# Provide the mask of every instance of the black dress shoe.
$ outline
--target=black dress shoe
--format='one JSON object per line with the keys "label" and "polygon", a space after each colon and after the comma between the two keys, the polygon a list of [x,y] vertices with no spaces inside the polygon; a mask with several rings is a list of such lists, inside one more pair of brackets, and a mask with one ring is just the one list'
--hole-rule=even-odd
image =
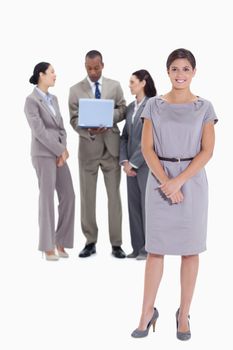
{"label": "black dress shoe", "polygon": [[120,246],[112,246],[112,255],[117,258],[125,258],[126,256],[125,252],[124,252]]}
{"label": "black dress shoe", "polygon": [[91,255],[96,253],[95,243],[89,243],[91,244],[87,244],[84,248],[79,254],[80,255],[78,256],[83,258],[91,256]]}

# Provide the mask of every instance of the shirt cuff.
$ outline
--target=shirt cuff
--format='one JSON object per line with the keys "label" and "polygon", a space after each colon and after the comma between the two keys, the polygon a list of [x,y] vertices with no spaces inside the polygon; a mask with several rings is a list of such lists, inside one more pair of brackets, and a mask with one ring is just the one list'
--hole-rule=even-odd
{"label": "shirt cuff", "polygon": [[129,160],[126,159],[124,160],[122,160],[118,163],[123,166],[123,163]]}
{"label": "shirt cuff", "polygon": [[139,168],[130,162],[129,163],[133,168],[137,169]]}

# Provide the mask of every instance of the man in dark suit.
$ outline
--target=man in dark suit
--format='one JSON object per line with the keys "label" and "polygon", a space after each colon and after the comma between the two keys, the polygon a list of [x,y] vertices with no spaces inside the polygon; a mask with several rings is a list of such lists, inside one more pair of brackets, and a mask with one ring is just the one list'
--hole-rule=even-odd
{"label": "man in dark suit", "polygon": [[[119,164],[119,154],[120,134],[117,124],[125,118],[125,114],[126,106],[121,87],[117,81],[103,77],[102,72],[104,65],[101,53],[95,50],[86,53],[85,62],[85,66],[87,73],[87,77],[83,80],[71,87],[69,98],[70,122],[75,131],[79,133],[79,150],[78,154],[79,160],[81,207],[81,224],[83,233],[86,238],[86,245],[79,255],[81,257],[88,257],[96,252],[96,245],[98,234],[98,229],[96,221],[96,190],[98,171],[100,167],[102,170],[108,198],[108,204],[109,234],[112,247],[112,254],[118,258],[125,258],[125,252],[121,249],[122,239],[122,214],[120,194],[119,188],[121,172]],[[79,108],[79,98],[96,98],[111,99],[115,101],[113,128],[106,128],[86,129],[78,126]]]}

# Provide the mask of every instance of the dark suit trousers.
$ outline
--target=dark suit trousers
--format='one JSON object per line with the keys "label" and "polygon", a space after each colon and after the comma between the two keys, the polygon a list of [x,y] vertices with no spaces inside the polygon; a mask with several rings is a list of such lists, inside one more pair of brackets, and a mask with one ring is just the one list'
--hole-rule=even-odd
{"label": "dark suit trousers", "polygon": [[119,158],[111,155],[105,147],[102,157],[99,159],[84,160],[79,158],[80,187],[81,199],[81,225],[83,233],[86,238],[86,244],[97,242],[98,234],[98,229],[96,219],[96,192],[97,180],[99,168],[102,170],[108,199],[108,213],[109,233],[111,245],[120,246],[122,243],[122,211],[120,195],[120,184],[121,170],[119,164]]}
{"label": "dark suit trousers", "polygon": [[145,253],[145,198],[146,186],[148,174],[148,167],[144,162],[144,165],[137,170],[137,176],[133,177],[127,177],[128,206],[129,214],[130,231],[131,239],[131,243],[134,253]]}
{"label": "dark suit trousers", "polygon": [[[56,244],[57,245],[69,248],[73,248],[74,228],[74,220],[75,198],[71,175],[67,164],[66,163],[61,167],[56,167],[56,157],[39,157],[32,157],[32,162],[37,174],[39,187],[39,250],[44,251],[54,250]],[[54,200],[54,195],[56,189],[59,204],[58,209],[58,222],[55,230]]]}

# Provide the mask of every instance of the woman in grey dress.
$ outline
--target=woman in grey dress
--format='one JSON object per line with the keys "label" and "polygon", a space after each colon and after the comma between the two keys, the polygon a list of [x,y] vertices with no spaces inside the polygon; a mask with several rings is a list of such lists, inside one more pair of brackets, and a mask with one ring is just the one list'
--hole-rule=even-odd
{"label": "woman in grey dress", "polygon": [[177,49],[170,54],[167,60],[167,70],[172,86],[171,91],[161,97],[154,97],[149,100],[142,114],[144,121],[142,137],[142,151],[150,171],[147,184],[146,195],[146,249],[148,253],[145,272],[144,297],[141,318],[138,328],[132,333],[132,337],[143,337],[147,335],[152,324],[153,328],[159,315],[154,305],[155,300],[163,272],[164,255],[181,255],[181,290],[180,305],[176,313],[177,338],[181,340],[188,340],[191,336],[189,321],[189,311],[194,290],[198,269],[198,254],[206,250],[206,243],[208,198],[208,185],[204,167],[213,154],[214,144],[214,124],[217,120],[212,104],[208,101],[191,93],[190,85],[196,71],[196,63],[193,54],[185,49]]}

